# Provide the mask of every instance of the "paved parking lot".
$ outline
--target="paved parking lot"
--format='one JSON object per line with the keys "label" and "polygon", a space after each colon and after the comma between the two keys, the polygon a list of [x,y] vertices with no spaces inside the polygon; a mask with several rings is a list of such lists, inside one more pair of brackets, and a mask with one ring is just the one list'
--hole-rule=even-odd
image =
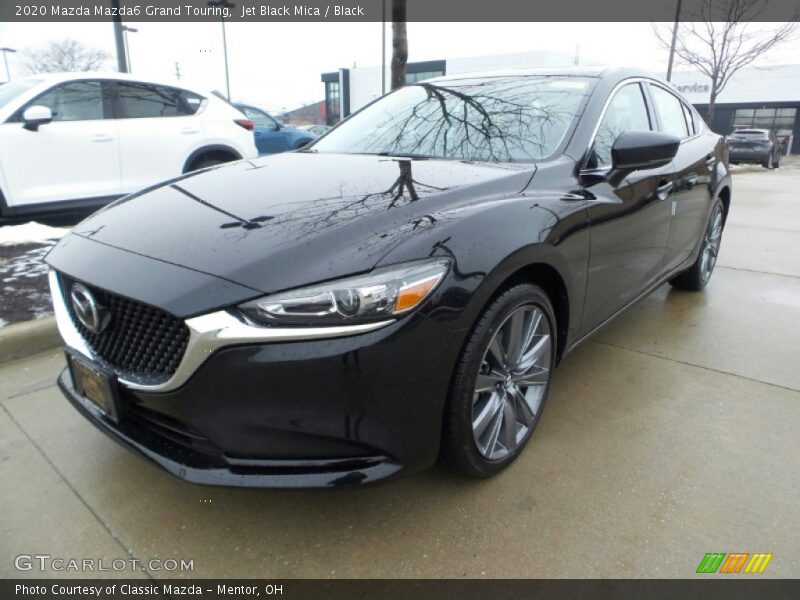
{"label": "paved parking lot", "polygon": [[[800,577],[800,249],[800,166],[795,163],[774,172],[748,167],[736,170],[733,206],[723,240],[720,262],[709,288],[699,295],[662,288],[571,355],[559,368],[549,403],[533,441],[514,466],[492,481],[464,481],[437,469],[378,487],[343,491],[277,491],[203,488],[180,482],[107,440],[71,408],[52,385],[64,361],[57,350],[0,367],[0,476],[3,504],[0,514],[0,577],[38,576],[13,570],[14,555],[40,553],[65,558],[193,558],[195,570],[182,576],[208,577],[691,577],[706,552],[773,552],[765,577]],[[109,575],[165,577],[167,572],[105,573]]]}

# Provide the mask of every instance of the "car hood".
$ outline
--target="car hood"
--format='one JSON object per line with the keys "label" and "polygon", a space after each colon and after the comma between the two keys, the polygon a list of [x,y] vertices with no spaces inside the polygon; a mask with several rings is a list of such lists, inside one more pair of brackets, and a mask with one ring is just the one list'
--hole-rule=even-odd
{"label": "car hood", "polygon": [[526,187],[534,171],[533,165],[499,165],[449,160],[412,160],[370,155],[317,154],[310,152],[295,152],[233,163],[179,178],[119,200],[79,224],[72,233],[106,245],[221,278],[252,289],[268,293],[369,270],[410,235],[437,226],[436,212],[461,203],[470,203],[519,193]]}

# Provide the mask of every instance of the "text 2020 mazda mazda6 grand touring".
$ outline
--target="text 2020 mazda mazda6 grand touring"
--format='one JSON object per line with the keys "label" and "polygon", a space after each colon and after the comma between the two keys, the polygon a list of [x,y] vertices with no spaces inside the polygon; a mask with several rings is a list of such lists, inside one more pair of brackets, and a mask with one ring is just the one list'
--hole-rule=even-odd
{"label": "text 2020 mazda mazda6 grand touring", "polygon": [[298,487],[367,483],[433,464],[439,456],[449,467],[470,476],[488,476],[508,466],[524,448],[541,417],[555,365],[582,340],[663,282],[688,290],[702,290],[713,272],[731,196],[726,145],[673,88],[644,74],[625,70],[531,71],[448,77],[410,85],[374,102],[301,151],[227,164],[180,177],[119,200],[81,223],[48,256],[56,317],[67,347],[68,366],[58,381],[68,400],[100,429],[183,479],[206,484]]}

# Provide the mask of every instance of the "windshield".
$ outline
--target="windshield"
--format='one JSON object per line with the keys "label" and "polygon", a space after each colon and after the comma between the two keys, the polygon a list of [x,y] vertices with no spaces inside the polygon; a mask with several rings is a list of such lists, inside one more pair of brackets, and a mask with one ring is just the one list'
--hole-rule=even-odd
{"label": "windshield", "polygon": [[42,82],[42,79],[24,79],[10,82],[0,86],[0,109],[4,107],[15,98],[24,92]]}
{"label": "windshield", "polygon": [[498,162],[533,161],[540,160],[553,154],[583,107],[591,86],[589,78],[557,76],[514,76],[421,83],[408,86],[390,94],[351,117],[313,145],[312,151],[328,153],[351,153],[417,156]]}

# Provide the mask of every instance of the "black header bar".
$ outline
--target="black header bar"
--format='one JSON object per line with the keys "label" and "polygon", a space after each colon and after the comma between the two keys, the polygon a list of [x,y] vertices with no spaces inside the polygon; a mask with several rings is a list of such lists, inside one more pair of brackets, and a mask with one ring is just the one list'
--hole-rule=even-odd
{"label": "black header bar", "polygon": [[[408,0],[407,20],[411,22],[595,22],[627,21],[633,22],[674,21],[677,0],[652,1],[640,0]],[[379,22],[383,19],[382,0],[233,0],[233,9],[210,6],[206,0],[119,0],[119,15],[124,21],[153,22],[215,21],[224,18],[232,22]],[[117,15],[110,0],[0,0],[0,22],[85,22],[110,20]],[[783,22],[797,20],[800,15],[800,0],[760,0],[746,20]],[[708,15],[715,21],[724,21],[729,18],[725,8],[728,0],[682,0],[681,21],[699,21],[701,14]]]}

